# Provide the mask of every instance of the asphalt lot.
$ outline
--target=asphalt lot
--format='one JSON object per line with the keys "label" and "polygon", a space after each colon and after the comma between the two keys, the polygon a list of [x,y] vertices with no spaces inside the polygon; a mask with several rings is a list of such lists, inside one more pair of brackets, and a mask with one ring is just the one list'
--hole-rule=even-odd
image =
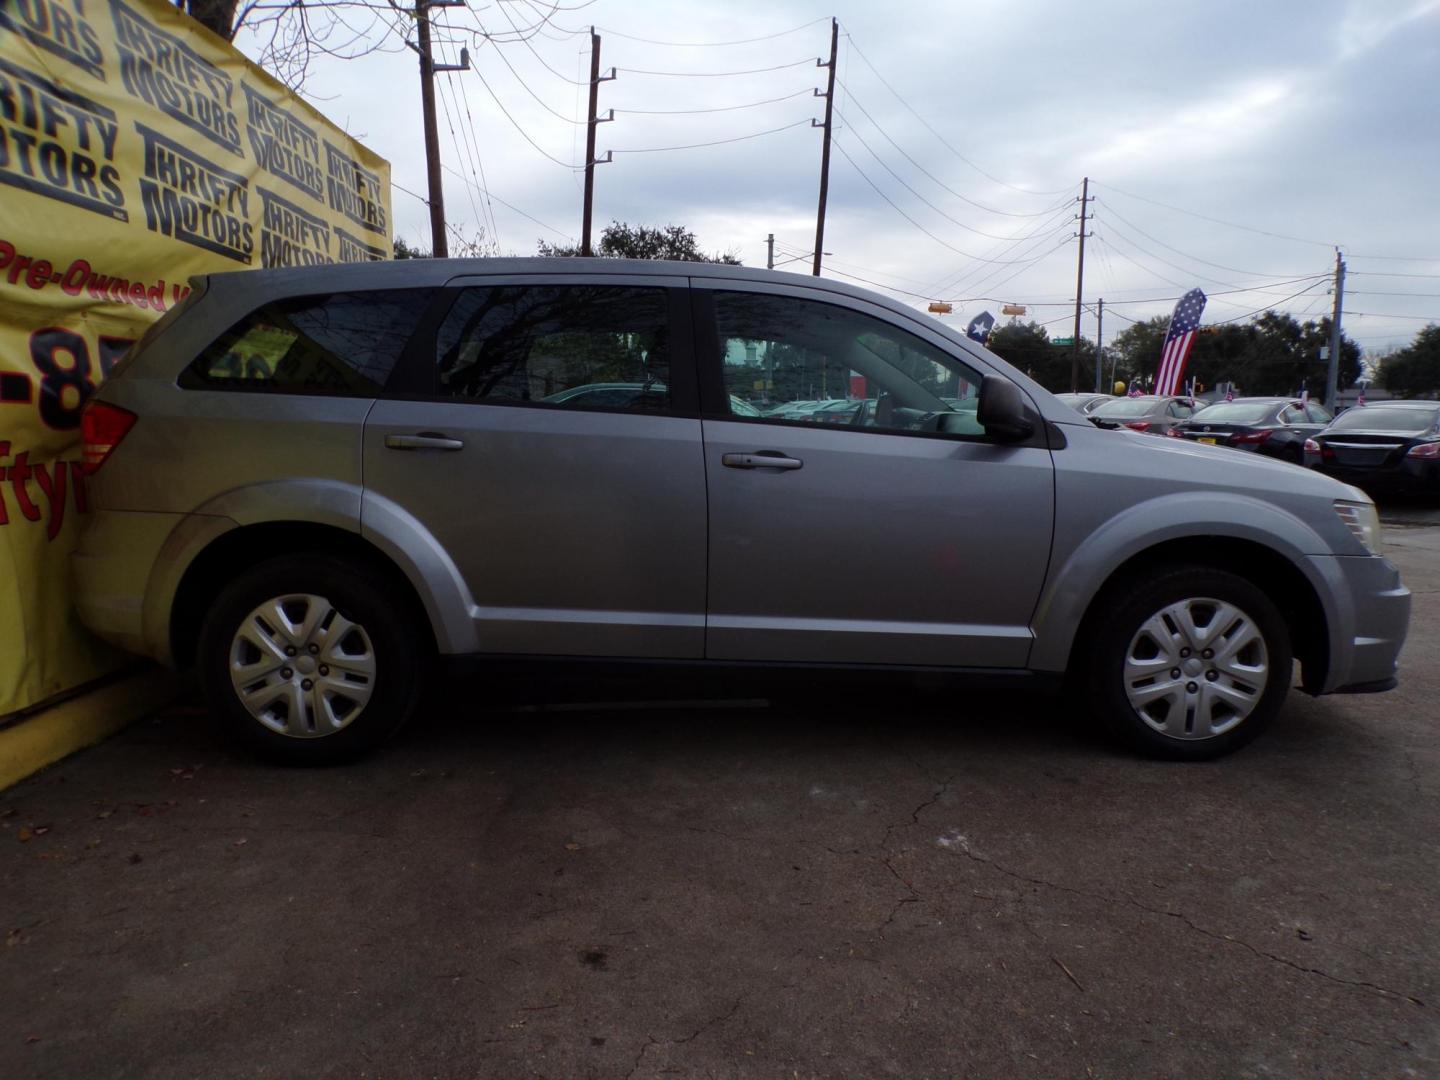
{"label": "asphalt lot", "polygon": [[781,707],[475,709],[427,717],[365,764],[320,772],[274,769],[230,752],[194,707],[177,707],[0,795],[0,1077],[1235,1077],[1440,1076],[1440,513],[1388,509],[1390,551],[1417,597],[1400,690],[1381,696],[1291,700],[1273,731],[1239,756],[1204,766],[1157,764],[1122,755],[1077,727],[1056,703],[987,697],[823,694]]}

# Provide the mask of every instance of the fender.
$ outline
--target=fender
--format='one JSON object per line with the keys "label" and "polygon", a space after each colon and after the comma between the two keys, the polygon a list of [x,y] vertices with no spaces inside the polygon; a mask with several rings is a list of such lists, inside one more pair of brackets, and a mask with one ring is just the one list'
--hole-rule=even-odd
{"label": "fender", "polygon": [[1309,558],[1314,553],[1332,554],[1329,545],[1305,522],[1277,505],[1247,495],[1225,492],[1186,491],[1163,495],[1129,507],[1092,531],[1066,556],[1057,551],[1032,622],[1035,639],[1029,666],[1038,671],[1061,672],[1066,668],[1078,626],[1094,598],[1124,563],[1145,551],[1173,540],[1213,537],[1225,537],[1253,542],[1282,556],[1302,574],[1316,592],[1325,611],[1333,650],[1343,638],[1342,629],[1354,623],[1344,589],[1338,589],[1329,560]]}
{"label": "fender", "polygon": [[181,581],[197,556],[221,536],[235,529],[275,522],[298,522],[337,528],[368,540],[404,574],[423,604],[442,653],[477,651],[472,597],[453,561],[417,519],[383,498],[362,492],[360,486],[340,481],[299,479],[266,482],[233,489],[213,498],[180,520],[159,551],[146,592],[143,626],[149,653],[166,664],[173,663],[169,638],[172,609]]}

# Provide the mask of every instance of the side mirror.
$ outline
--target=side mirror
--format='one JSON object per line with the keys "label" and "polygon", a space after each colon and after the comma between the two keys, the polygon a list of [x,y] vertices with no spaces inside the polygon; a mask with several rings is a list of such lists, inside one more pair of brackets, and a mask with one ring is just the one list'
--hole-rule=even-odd
{"label": "side mirror", "polygon": [[1001,375],[988,374],[983,377],[978,400],[977,419],[988,435],[1000,441],[1015,442],[1029,438],[1034,433],[1034,424],[1027,412],[1022,395],[1015,384]]}

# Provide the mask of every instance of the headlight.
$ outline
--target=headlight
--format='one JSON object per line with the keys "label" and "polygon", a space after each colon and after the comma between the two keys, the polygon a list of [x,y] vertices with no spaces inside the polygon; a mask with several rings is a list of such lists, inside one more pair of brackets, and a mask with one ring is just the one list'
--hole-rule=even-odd
{"label": "headlight", "polygon": [[1377,510],[1372,502],[1359,502],[1336,500],[1333,505],[1338,515],[1358,541],[1372,554],[1377,555],[1381,554],[1382,540],[1382,530]]}

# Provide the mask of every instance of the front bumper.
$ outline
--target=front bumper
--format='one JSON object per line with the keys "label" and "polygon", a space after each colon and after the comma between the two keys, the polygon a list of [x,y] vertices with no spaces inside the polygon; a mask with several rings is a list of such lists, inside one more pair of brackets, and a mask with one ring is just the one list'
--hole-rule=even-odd
{"label": "front bumper", "polygon": [[1386,558],[1374,556],[1309,556],[1312,570],[1328,584],[1330,593],[1329,666],[1320,693],[1342,692],[1349,688],[1374,684],[1374,690],[1395,679],[1399,656],[1408,630],[1412,593],[1402,583],[1397,569]]}

